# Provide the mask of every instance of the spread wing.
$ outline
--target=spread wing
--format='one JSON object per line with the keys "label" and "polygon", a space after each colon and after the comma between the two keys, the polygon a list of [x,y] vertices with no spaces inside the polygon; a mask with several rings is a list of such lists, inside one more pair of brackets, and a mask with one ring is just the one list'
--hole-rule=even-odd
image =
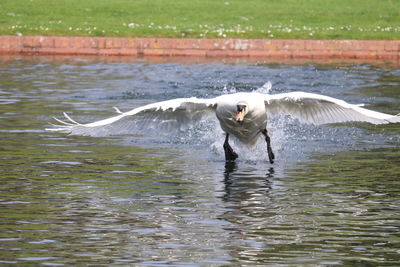
{"label": "spread wing", "polygon": [[78,123],[65,113],[64,115],[68,121],[64,121],[54,118],[62,125],[54,125],[56,126],[45,130],[56,132],[68,133],[76,135],[103,136],[116,134],[133,133],[139,133],[145,127],[152,127],[163,130],[168,130],[179,129],[191,122],[201,119],[202,116],[215,110],[216,104],[215,99],[200,99],[193,97],[191,98],[182,98],[159,102],[139,107],[127,112],[122,112],[115,108],[119,114],[116,116],[90,123],[84,124]]}
{"label": "spread wing", "polygon": [[285,93],[265,96],[265,101],[267,113],[270,117],[271,116],[281,113],[289,115],[297,119],[302,123],[319,124],[348,122],[352,121],[356,122],[368,122],[373,124],[400,123],[400,114],[396,115],[391,115],[370,110],[363,108],[359,105],[350,104],[345,101],[326,96],[316,94],[301,92],[292,92],[290,93]]}

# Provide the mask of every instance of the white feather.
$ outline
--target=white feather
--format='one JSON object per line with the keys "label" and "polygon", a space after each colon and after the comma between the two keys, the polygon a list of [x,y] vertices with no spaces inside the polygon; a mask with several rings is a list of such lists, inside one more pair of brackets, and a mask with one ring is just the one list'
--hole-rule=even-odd
{"label": "white feather", "polygon": [[80,125],[79,124],[79,123],[72,119],[68,114],[64,112],[63,115],[70,121],[74,124]]}
{"label": "white feather", "polygon": [[[223,130],[235,136],[245,144],[254,144],[261,132],[266,126],[268,117],[281,113],[289,115],[297,119],[301,122],[315,124],[336,123],[352,121],[367,122],[375,124],[396,123],[400,122],[400,116],[395,116],[366,109],[358,105],[350,104],[345,101],[322,95],[302,92],[295,92],[271,95],[254,92],[255,93],[239,93],[223,95],[212,99],[182,98],[159,102],[136,108],[124,113],[117,109],[118,115],[113,117],[85,124],[81,124],[75,121],[64,112],[64,116],[71,122],[65,122],[55,119],[62,124],[56,128],[45,129],[50,131],[84,135],[99,136],[123,133],[140,132],[143,127],[160,127],[167,130],[178,129],[187,124],[201,119],[204,115],[214,112]],[[240,124],[234,120],[238,102],[244,102],[248,104],[248,110],[245,121]]]}
{"label": "white feather", "polygon": [[291,93],[287,93],[265,96],[265,101],[267,108],[267,113],[271,116],[281,113],[289,115],[297,119],[303,123],[319,124],[334,123],[348,122],[352,121],[357,122],[368,122],[374,124],[383,124],[400,122],[400,117],[374,111],[363,108],[363,104],[350,104],[345,101],[326,96],[316,94],[301,92],[293,92]]}
{"label": "white feather", "polygon": [[112,117],[86,124],[81,124],[75,121],[66,114],[63,115],[73,123],[65,122],[55,119],[62,124],[56,128],[50,128],[45,130],[66,133],[77,135],[102,136],[108,135],[138,132],[144,127],[155,127],[158,129],[170,131],[174,129],[178,129],[192,121],[196,121],[214,109],[215,104],[212,99],[198,99],[194,98],[183,98],[154,103],[133,109],[127,112],[121,112],[117,109],[118,115]]}
{"label": "white feather", "polygon": [[118,114],[122,114],[123,112],[120,111],[119,108],[115,107],[113,107],[114,109]]}

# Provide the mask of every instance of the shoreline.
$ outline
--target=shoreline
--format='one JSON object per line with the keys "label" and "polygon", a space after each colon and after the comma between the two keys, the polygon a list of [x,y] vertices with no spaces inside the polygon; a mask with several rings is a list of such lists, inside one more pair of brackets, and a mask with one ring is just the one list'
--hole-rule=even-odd
{"label": "shoreline", "polygon": [[2,35],[0,39],[0,55],[21,54],[33,55],[108,56],[155,57],[194,57],[217,58],[246,58],[255,59],[259,58],[276,59],[298,59],[325,60],[337,59],[350,60],[387,61],[398,65],[400,61],[400,40],[312,40],[290,39],[201,39],[149,38],[127,37],[76,37],[54,36],[18,36]]}

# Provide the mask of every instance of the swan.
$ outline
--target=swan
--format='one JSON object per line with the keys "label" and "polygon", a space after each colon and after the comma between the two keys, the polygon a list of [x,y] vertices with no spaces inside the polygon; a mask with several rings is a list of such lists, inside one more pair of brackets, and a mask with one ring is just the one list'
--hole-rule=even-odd
{"label": "swan", "polygon": [[[238,155],[229,144],[230,135],[234,136],[241,142],[249,146],[254,145],[260,137],[264,137],[266,142],[269,161],[272,165],[275,158],[271,145],[271,141],[267,129],[267,119],[278,114],[286,114],[304,123],[318,125],[332,123],[355,122],[365,122],[376,124],[400,123],[400,114],[393,115],[377,112],[364,108],[360,105],[351,104],[337,98],[306,92],[294,92],[274,94],[264,94],[256,92],[239,92],[208,99],[202,99],[194,97],[188,98],[179,98],[150,104],[133,109],[127,112],[122,112],[116,107],[118,115],[105,119],[85,124],[78,123],[65,113],[66,122],[56,118],[53,118],[61,124],[51,128],[46,128],[47,131],[67,133],[77,135],[102,136],[119,133],[123,130],[130,132],[133,128],[147,127],[149,123],[172,128],[178,128],[189,123],[201,120],[206,115],[215,115],[219,122],[222,129],[225,133],[225,140],[223,145],[226,161],[235,161]],[[138,122],[143,123],[140,127]]]}

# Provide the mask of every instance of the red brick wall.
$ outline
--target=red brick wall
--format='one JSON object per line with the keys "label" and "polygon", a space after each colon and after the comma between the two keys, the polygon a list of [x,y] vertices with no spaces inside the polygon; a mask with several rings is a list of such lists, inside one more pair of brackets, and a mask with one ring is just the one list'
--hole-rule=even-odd
{"label": "red brick wall", "polygon": [[400,40],[292,40],[258,39],[181,39],[159,38],[136,38],[114,37],[71,37],[49,36],[0,36],[0,54],[37,54],[60,55],[117,55],[140,56],[193,56],[216,57],[247,57],[288,58],[327,59],[339,58],[348,59],[370,59],[400,61]]}

